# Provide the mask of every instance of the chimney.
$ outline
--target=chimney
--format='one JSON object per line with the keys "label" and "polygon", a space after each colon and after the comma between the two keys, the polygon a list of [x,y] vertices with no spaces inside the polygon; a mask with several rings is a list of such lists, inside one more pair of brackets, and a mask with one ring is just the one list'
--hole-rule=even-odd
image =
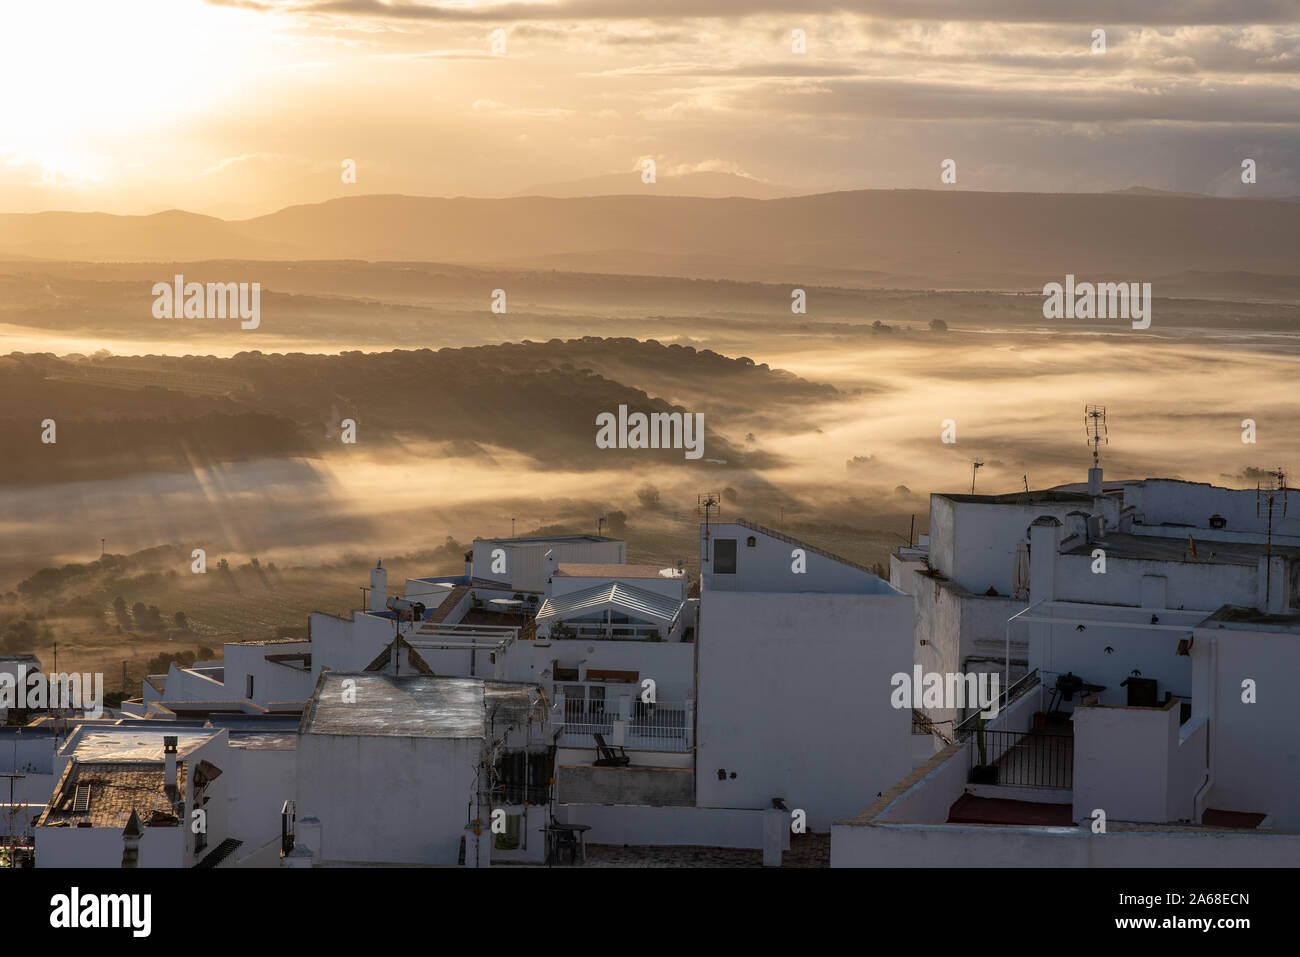
{"label": "chimney", "polygon": [[177,753],[178,737],[174,735],[164,736],[165,786],[169,793],[169,797],[174,799],[177,789]]}
{"label": "chimney", "polygon": [[1034,520],[1029,529],[1030,549],[1030,601],[1052,600],[1054,596],[1054,582],[1056,563],[1061,537],[1061,522],[1054,517],[1045,515]]}
{"label": "chimney", "polygon": [[124,847],[121,868],[138,868],[139,852],[139,846],[143,831],[137,811],[133,809],[127,824],[123,831]]}
{"label": "chimney", "polygon": [[387,597],[387,570],[382,569],[382,558],[370,573],[370,593],[369,610],[377,612],[385,610]]}
{"label": "chimney", "polygon": [[1088,470],[1088,494],[1092,496],[1098,496],[1102,495],[1103,487],[1103,471],[1100,466],[1096,466]]}

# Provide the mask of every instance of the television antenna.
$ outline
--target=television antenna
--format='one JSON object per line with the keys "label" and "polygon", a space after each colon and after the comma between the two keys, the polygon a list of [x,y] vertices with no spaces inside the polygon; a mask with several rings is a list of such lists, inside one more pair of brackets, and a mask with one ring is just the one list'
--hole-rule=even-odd
{"label": "television antenna", "polygon": [[985,465],[985,464],[982,460],[976,459],[972,463],[972,477],[971,494],[975,494],[975,483],[977,470]]}
{"label": "television antenna", "polygon": [[1094,468],[1099,467],[1099,446],[1108,444],[1108,435],[1106,421],[1106,410],[1104,406],[1098,405],[1087,405],[1085,409],[1085,429],[1092,451],[1094,462]]}
{"label": "television antenna", "polygon": [[720,515],[721,494],[715,491],[697,493],[697,503],[696,512],[703,520],[701,531],[701,569],[708,561],[708,544],[710,536],[709,528],[712,520]]}
{"label": "television antenna", "polygon": [[1271,597],[1271,540],[1274,506],[1280,500],[1282,508],[1282,517],[1287,515],[1287,496],[1286,473],[1284,468],[1279,467],[1265,473],[1267,479],[1257,482],[1257,517],[1261,515],[1263,506],[1267,505],[1267,531],[1265,555],[1266,559],[1266,598],[1264,611],[1267,611]]}

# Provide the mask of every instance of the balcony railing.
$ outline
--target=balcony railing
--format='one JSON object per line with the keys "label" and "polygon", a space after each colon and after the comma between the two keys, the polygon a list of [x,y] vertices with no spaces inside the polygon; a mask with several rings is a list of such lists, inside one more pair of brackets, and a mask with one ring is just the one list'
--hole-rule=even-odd
{"label": "balcony railing", "polygon": [[[976,731],[969,745],[972,782],[1014,787],[1053,789],[1072,789],[1073,737],[1069,735],[990,730]],[[979,771],[981,740],[987,765]]]}
{"label": "balcony railing", "polygon": [[[999,696],[998,703],[999,715],[1024,694],[1040,683],[1038,670],[1034,669],[1003,690]],[[953,737],[954,741],[963,741],[975,731],[978,725],[978,719],[981,712],[975,711],[953,729]]]}
{"label": "balcony railing", "polygon": [[[624,719],[624,747],[630,750],[650,750],[688,753],[691,749],[693,713],[686,703],[661,702],[651,705],[637,700],[630,703],[630,713]],[[602,734],[607,745],[613,745],[614,722],[620,720],[618,701],[604,702],[565,700],[563,729],[557,742],[561,747],[596,748],[595,734]]]}

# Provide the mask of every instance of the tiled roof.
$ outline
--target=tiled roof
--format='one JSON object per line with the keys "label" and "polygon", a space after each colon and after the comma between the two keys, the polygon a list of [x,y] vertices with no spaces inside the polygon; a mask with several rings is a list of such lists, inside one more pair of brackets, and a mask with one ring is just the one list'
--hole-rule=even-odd
{"label": "tiled roof", "polygon": [[[165,766],[161,763],[84,763],[74,759],[68,766],[48,807],[37,820],[37,827],[75,827],[84,823],[99,828],[125,828],[133,810],[138,812],[144,826],[180,826],[175,807],[165,792]],[[86,811],[73,811],[78,787],[89,786],[89,800]],[[183,801],[186,775],[186,762],[180,761],[177,766],[177,801]]]}
{"label": "tiled roof", "polygon": [[241,846],[243,842],[232,838],[228,838],[222,842],[195,865],[195,869],[210,869],[218,866],[236,850]]}
{"label": "tiled roof", "polygon": [[438,623],[443,622],[471,589],[467,586],[455,586],[425,620],[430,623]]}

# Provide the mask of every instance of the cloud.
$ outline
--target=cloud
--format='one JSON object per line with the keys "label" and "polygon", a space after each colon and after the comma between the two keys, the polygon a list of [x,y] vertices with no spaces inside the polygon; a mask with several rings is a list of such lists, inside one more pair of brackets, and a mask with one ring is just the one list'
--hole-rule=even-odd
{"label": "cloud", "polygon": [[839,0],[656,0],[648,9],[627,0],[558,0],[554,2],[505,2],[465,4],[422,3],[399,0],[208,0],[209,4],[266,12],[309,14],[328,17],[358,17],[437,21],[661,20],[669,18],[730,18],[764,14],[801,15],[832,14],[858,14],[886,20],[913,20],[1040,23],[1117,24],[1247,24],[1292,23],[1297,19],[1294,0],[1109,0],[1046,4],[1043,0],[873,0],[865,10],[864,4]]}
{"label": "cloud", "polygon": [[255,152],[225,158],[213,165],[203,170],[200,175],[207,176],[218,174],[234,168],[250,165],[258,165],[281,166],[292,158],[284,154]]}

